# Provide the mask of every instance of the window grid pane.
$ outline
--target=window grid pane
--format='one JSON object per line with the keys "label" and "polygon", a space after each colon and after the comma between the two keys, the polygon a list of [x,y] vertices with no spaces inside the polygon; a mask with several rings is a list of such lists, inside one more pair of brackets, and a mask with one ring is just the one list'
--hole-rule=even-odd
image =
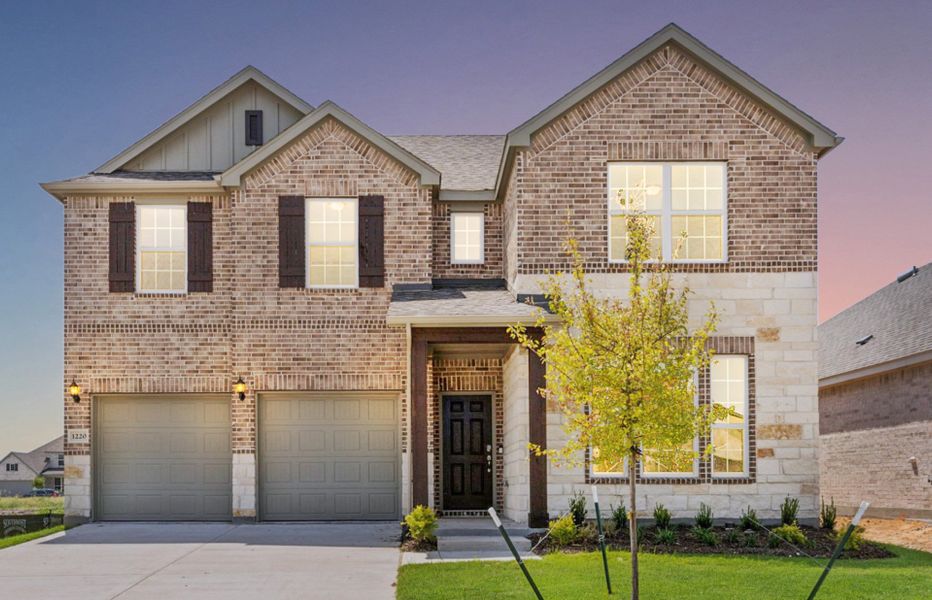
{"label": "window grid pane", "polygon": [[307,212],[308,262],[308,286],[313,287],[355,287],[357,283],[357,214],[355,199],[334,198],[332,199],[309,199]]}
{"label": "window grid pane", "polygon": [[613,462],[604,459],[600,460],[599,448],[592,448],[591,453],[591,473],[597,476],[601,475],[606,476],[626,476],[626,462],[623,458],[620,462]]}
{"label": "window grid pane", "polygon": [[138,207],[139,225],[138,237],[139,257],[137,290],[144,292],[182,292],[186,290],[187,249],[186,214],[186,206],[158,205],[142,206]]}
{"label": "window grid pane", "polygon": [[722,217],[717,215],[712,216],[704,215],[673,215],[671,219],[674,242],[673,255],[675,259],[702,260],[719,260],[723,257]]}
{"label": "window grid pane", "polygon": [[712,453],[712,475],[732,476],[746,474],[747,456],[746,442],[748,407],[747,374],[747,357],[739,354],[734,356],[719,356],[714,359],[710,367],[710,398],[712,403],[730,409],[736,414],[727,416],[713,424],[711,433]]}
{"label": "window grid pane", "polygon": [[451,235],[452,251],[451,258],[452,262],[478,263],[483,261],[483,239],[484,213],[451,213]]}
{"label": "window grid pane", "polygon": [[657,450],[647,449],[643,450],[642,471],[646,474],[659,474],[692,475],[696,472],[696,460],[684,452],[694,453],[694,442],[688,442],[681,447],[684,453],[678,453],[668,450]]}
{"label": "window grid pane", "polygon": [[[628,242],[627,226],[627,222],[630,217],[624,214],[612,215],[611,220],[611,232],[610,230],[612,260],[625,260],[625,256]],[[661,222],[661,216],[647,215],[652,221],[652,231],[649,240],[651,259],[660,260],[662,249]]]}

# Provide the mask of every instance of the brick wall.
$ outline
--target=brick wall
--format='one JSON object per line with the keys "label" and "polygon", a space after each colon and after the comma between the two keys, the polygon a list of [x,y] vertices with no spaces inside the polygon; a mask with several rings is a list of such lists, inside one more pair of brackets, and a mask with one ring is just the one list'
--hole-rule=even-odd
{"label": "brick wall", "polygon": [[451,264],[450,214],[456,207],[446,202],[435,201],[433,205],[433,278],[503,278],[502,203],[485,203],[481,204],[484,217],[484,264]]}

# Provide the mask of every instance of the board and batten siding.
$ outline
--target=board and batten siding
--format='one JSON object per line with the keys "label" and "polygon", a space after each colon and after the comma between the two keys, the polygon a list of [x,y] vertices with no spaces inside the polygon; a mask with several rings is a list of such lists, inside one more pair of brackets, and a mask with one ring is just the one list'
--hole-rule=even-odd
{"label": "board and batten siding", "polygon": [[302,113],[255,81],[249,81],[233,91],[205,112],[180,128],[169,137],[153,146],[119,168],[128,171],[223,171],[244,158],[259,146],[246,146],[245,115],[246,110],[262,110],[264,144],[303,117]]}

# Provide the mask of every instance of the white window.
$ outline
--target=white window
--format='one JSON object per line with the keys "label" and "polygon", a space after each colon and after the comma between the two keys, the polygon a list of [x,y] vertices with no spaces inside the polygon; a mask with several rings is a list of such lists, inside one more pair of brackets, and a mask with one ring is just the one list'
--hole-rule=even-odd
{"label": "white window", "polygon": [[732,410],[733,414],[713,424],[711,433],[712,457],[712,477],[742,477],[748,475],[748,441],[749,437],[748,420],[748,357],[744,355],[721,355],[714,358],[710,368],[710,390],[711,402]]}
{"label": "white window", "polygon": [[185,205],[137,205],[137,279],[136,288],[138,292],[153,293],[185,293],[187,286],[187,213]]}
{"label": "white window", "polygon": [[18,463],[7,463],[6,466],[6,471],[9,472],[17,472],[18,470]]}
{"label": "white window", "polygon": [[653,224],[651,243],[651,257],[667,262],[725,262],[726,258],[726,204],[727,192],[725,163],[610,163],[608,169],[609,221],[609,262],[624,262],[627,243],[627,216],[636,212],[649,216]]}
{"label": "white window", "polygon": [[[698,477],[699,473],[699,441],[697,436],[691,441],[683,444],[681,453],[668,450],[661,450],[643,449],[641,464],[641,473],[644,478],[656,477],[669,478]],[[694,399],[694,405],[698,407],[698,375],[694,373],[693,379]]]}
{"label": "white window", "polygon": [[602,456],[598,447],[593,447],[590,452],[590,474],[594,477],[625,477],[627,474],[627,458],[618,461],[609,460]]}
{"label": "white window", "polygon": [[308,198],[306,209],[306,230],[308,254],[307,267],[307,276],[308,288],[358,288],[358,255],[357,198]]}
{"label": "white window", "polygon": [[456,264],[480,264],[484,262],[484,212],[451,212],[451,263]]}

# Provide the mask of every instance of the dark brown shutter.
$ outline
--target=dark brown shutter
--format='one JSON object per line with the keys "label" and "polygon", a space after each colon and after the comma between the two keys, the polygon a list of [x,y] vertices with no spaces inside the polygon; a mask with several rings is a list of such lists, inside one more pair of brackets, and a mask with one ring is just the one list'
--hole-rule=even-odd
{"label": "dark brown shutter", "polygon": [[189,202],[187,208],[188,234],[188,292],[212,292],[213,269],[212,258],[212,204],[201,202]]}
{"label": "dark brown shutter", "polygon": [[384,287],[384,197],[379,195],[359,196],[359,287]]}
{"label": "dark brown shutter", "polygon": [[305,288],[305,198],[301,196],[279,196],[279,285],[283,288]]}
{"label": "dark brown shutter", "polygon": [[134,292],[135,266],[135,206],[133,202],[109,203],[109,292]]}

